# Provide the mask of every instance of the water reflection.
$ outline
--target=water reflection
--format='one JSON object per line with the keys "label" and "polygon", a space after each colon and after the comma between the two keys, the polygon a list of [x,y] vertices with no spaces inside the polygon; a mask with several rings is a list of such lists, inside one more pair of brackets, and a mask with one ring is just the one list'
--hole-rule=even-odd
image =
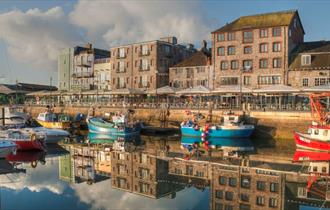
{"label": "water reflection", "polygon": [[[326,154],[313,153],[304,151],[297,151],[294,159],[299,162],[274,163],[260,158],[251,158],[247,155],[241,156],[228,156],[217,149],[236,148],[244,152],[244,145],[234,140],[224,140],[218,144],[219,148],[192,155],[187,159],[185,154],[189,153],[186,148],[182,148],[182,144],[192,145],[196,141],[188,138],[179,139],[175,137],[153,137],[143,136],[139,138],[122,139],[116,137],[95,135],[88,136],[89,140],[88,144],[66,144],[64,148],[48,149],[49,154],[33,153],[26,153],[0,161],[1,199],[2,206],[6,209],[44,209],[45,205],[57,210],[60,206],[66,209],[210,209],[214,210],[225,209],[302,209],[306,206],[329,208],[330,189],[328,184],[329,172],[329,161]],[[312,174],[318,174],[315,180],[311,181]],[[30,164],[37,160],[36,168]],[[306,163],[306,160],[312,161],[311,165]],[[37,194],[44,199],[36,199]],[[15,202],[19,197],[21,202]],[[34,204],[27,205],[30,201]],[[252,146],[246,143],[246,147]]]}

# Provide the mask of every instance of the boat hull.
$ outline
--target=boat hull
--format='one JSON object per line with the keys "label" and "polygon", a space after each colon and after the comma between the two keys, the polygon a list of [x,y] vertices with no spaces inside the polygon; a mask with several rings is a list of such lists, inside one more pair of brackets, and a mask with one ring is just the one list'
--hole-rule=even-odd
{"label": "boat hull", "polygon": [[44,140],[38,140],[38,139],[33,141],[29,140],[13,140],[17,146],[17,150],[20,151],[28,151],[32,150],[45,151],[46,149],[45,145],[43,141]]}
{"label": "boat hull", "polygon": [[[242,126],[238,126],[232,127],[234,126],[229,127],[221,126],[218,128],[209,128],[208,132],[207,137],[220,138],[247,138],[251,136],[254,130],[254,126],[252,125],[246,125]],[[201,137],[202,133],[202,131],[194,129],[193,127],[186,127],[182,126],[181,129],[182,136],[199,137]]]}
{"label": "boat hull", "polygon": [[126,136],[139,135],[141,131],[141,126],[138,124],[134,125],[131,129],[131,127],[125,127],[121,129],[113,127],[109,127],[97,125],[95,123],[94,124],[92,119],[88,119],[87,124],[88,124],[88,128],[90,133],[103,134],[108,134],[116,136]]}
{"label": "boat hull", "polygon": [[36,121],[42,126],[46,128],[55,129],[67,129],[71,128],[71,123],[69,122],[50,122],[38,120]]}
{"label": "boat hull", "polygon": [[294,132],[294,137],[296,144],[297,147],[299,148],[312,150],[321,151],[330,151],[330,143],[323,141],[321,141],[304,136],[304,134],[298,132]]}
{"label": "boat hull", "polygon": [[14,145],[12,146],[1,147],[0,150],[0,158],[4,158],[11,154],[15,154],[16,150],[16,145]]}

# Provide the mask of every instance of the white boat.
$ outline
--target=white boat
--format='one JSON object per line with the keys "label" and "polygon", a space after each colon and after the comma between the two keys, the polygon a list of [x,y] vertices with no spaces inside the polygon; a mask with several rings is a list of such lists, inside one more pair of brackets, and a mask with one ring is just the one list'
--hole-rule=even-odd
{"label": "white boat", "polygon": [[5,125],[11,126],[14,125],[23,125],[27,122],[30,117],[29,115],[23,112],[23,110],[18,107],[4,107],[4,116],[1,115],[3,115],[1,109],[0,112],[0,123],[2,123],[2,119],[5,118]]}
{"label": "white boat", "polygon": [[44,133],[45,135],[45,140],[44,140],[46,144],[55,144],[64,139],[70,136],[70,133],[67,131],[60,129],[51,129],[43,127],[35,127],[33,128],[24,128],[24,130],[28,131],[32,131],[38,133]]}
{"label": "white boat", "polygon": [[16,154],[16,150],[17,148],[16,144],[12,141],[8,140],[0,140],[0,158],[4,158],[10,154]]}

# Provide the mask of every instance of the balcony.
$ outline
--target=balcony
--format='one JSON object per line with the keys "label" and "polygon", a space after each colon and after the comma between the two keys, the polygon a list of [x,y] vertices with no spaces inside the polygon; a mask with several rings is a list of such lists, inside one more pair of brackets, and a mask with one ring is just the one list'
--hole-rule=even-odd
{"label": "balcony", "polygon": [[127,57],[126,53],[123,55],[117,54],[116,58],[119,59],[125,59]]}
{"label": "balcony", "polygon": [[126,88],[126,84],[117,84],[116,87],[116,89],[125,89]]}
{"label": "balcony", "polygon": [[149,56],[150,55],[150,51],[148,50],[144,51],[139,51],[139,56],[142,56],[140,57],[145,56]]}
{"label": "balcony", "polygon": [[150,66],[149,65],[147,66],[139,66],[139,71],[149,71],[150,70]]}
{"label": "balcony", "polygon": [[125,73],[126,71],[126,67],[121,67],[123,68],[116,68],[116,73]]}
{"label": "balcony", "polygon": [[75,72],[77,73],[73,73],[72,76],[74,78],[89,78],[94,76],[93,72]]}
{"label": "balcony", "polygon": [[110,58],[102,58],[100,59],[96,59],[94,60],[94,64],[108,63],[110,62]]}
{"label": "balcony", "polygon": [[150,83],[149,82],[145,83],[143,83],[139,82],[138,84],[138,88],[149,88],[150,87]]}
{"label": "balcony", "polygon": [[251,66],[243,66],[242,73],[253,73],[253,67]]}
{"label": "balcony", "polygon": [[75,61],[75,65],[81,67],[91,67],[92,65],[92,61],[85,61],[77,60],[79,61]]}

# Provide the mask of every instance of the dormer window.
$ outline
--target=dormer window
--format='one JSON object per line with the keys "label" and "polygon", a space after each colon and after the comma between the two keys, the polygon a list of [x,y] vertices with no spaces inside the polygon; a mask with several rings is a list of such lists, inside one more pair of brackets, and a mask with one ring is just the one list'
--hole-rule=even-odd
{"label": "dormer window", "polygon": [[311,55],[302,55],[301,58],[301,65],[304,66],[311,65]]}

